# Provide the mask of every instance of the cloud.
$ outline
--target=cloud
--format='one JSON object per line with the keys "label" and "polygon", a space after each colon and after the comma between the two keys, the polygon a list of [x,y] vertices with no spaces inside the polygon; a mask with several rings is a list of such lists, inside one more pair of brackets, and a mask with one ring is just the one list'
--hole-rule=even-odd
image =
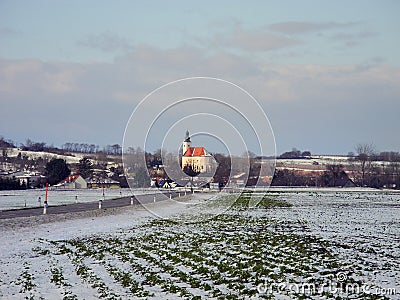
{"label": "cloud", "polygon": [[347,48],[357,46],[361,44],[363,40],[365,40],[369,38],[377,36],[377,34],[373,32],[364,30],[366,31],[354,32],[351,33],[347,32],[340,32],[335,34],[331,36],[330,37],[331,40],[340,42],[344,45],[343,46]]}
{"label": "cloud", "polygon": [[331,36],[331,39],[338,40],[346,40],[363,39],[372,37],[377,36],[377,34],[370,31],[360,31],[362,32],[350,33],[346,33],[342,32],[335,34]]}
{"label": "cloud", "polygon": [[129,53],[118,57],[116,63],[120,69],[140,75],[140,82],[147,82],[155,88],[158,83],[160,85],[170,81],[185,77],[200,76],[223,77],[230,77],[237,73],[243,76],[253,76],[261,71],[256,61],[234,54],[221,50],[211,53],[206,52],[199,48],[193,47],[182,47],[171,49],[163,49],[148,47],[137,47]]}
{"label": "cloud", "polygon": [[78,41],[78,45],[92,48],[99,49],[105,52],[126,51],[132,49],[133,45],[130,41],[124,38],[120,37],[116,34],[109,32],[103,32],[105,33],[94,35],[96,34],[89,35]]}
{"label": "cloud", "polygon": [[40,92],[57,95],[68,93],[78,90],[79,77],[83,70],[81,65],[73,65],[66,63],[60,63],[52,62],[46,63],[36,60],[16,60],[14,61],[0,60],[0,92],[13,94],[26,95],[26,96]]}
{"label": "cloud", "polygon": [[8,27],[0,27],[0,38],[5,37],[13,36],[21,34],[20,33],[20,32]]}
{"label": "cloud", "polygon": [[306,22],[294,21],[285,22],[275,23],[268,26],[270,30],[286,34],[292,35],[308,33],[313,32],[319,32],[325,30],[337,29],[344,28],[349,28],[359,24],[360,23],[354,22],[342,22],[344,23],[336,22]]}
{"label": "cloud", "polygon": [[197,48],[187,47],[165,50],[154,47],[135,47],[129,54],[121,55],[112,63],[61,63],[32,60],[14,61],[0,60],[0,127],[7,138],[23,140],[28,137],[58,144],[68,141],[81,141],[100,144],[121,143],[126,122],[135,105],[154,89],[170,81],[191,76],[204,76],[219,77],[240,85],[254,95],[264,108],[270,118],[277,137],[279,151],[298,147],[324,153],[347,153],[355,143],[362,141],[373,142],[379,147],[395,150],[400,144],[393,139],[383,138],[381,134],[399,126],[397,113],[400,109],[400,85],[400,68],[371,64],[366,69],[356,65],[336,66],[314,65],[274,65],[221,51],[210,54]]}
{"label": "cloud", "polygon": [[295,46],[301,43],[301,41],[281,35],[272,33],[266,30],[261,28],[254,30],[247,30],[239,28],[225,34],[220,34],[214,38],[214,44],[224,47],[229,47],[242,50],[251,51],[267,51],[279,49],[289,47]]}

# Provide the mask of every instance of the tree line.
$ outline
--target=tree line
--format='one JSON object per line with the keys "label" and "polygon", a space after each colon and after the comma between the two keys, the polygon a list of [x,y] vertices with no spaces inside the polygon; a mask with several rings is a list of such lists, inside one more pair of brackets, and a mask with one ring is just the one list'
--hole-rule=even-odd
{"label": "tree line", "polygon": [[[354,148],[355,152],[348,153],[348,162],[344,164],[331,164],[326,166],[325,170],[312,174],[281,168],[277,169],[273,175],[272,185],[295,186],[342,186],[352,184],[359,186],[400,188],[400,153],[393,151],[377,152],[372,144],[359,144]],[[75,152],[86,153],[85,161],[74,167],[80,169],[85,178],[92,174],[85,169],[90,159],[97,161],[97,165],[91,167],[105,170],[110,159],[107,155],[122,155],[122,147],[117,144],[104,146],[102,150],[96,144],[66,142],[60,149],[41,142],[37,142],[27,139],[25,144],[20,147],[24,150],[37,151],[45,151],[51,149],[59,151],[58,154],[66,154]],[[163,155],[161,148],[151,153],[143,150],[139,147],[135,148],[129,147],[126,152],[126,171],[132,175],[137,186],[145,186],[150,184],[150,178],[158,178],[169,179],[162,167],[162,157],[168,157],[172,160],[173,156],[170,152]],[[214,153],[214,157],[219,164],[214,175],[214,181],[226,184],[232,174],[246,173],[247,180],[245,184],[252,185],[256,183],[258,178],[266,175],[261,173],[260,158],[253,153],[248,153],[240,158],[219,153]],[[16,146],[13,142],[0,137],[0,147],[1,153],[0,162],[11,162],[26,170],[35,170],[49,177],[49,172],[46,168],[47,164],[51,161],[51,157],[45,156],[33,159],[19,153],[17,157],[8,157],[7,149]],[[303,151],[293,148],[292,150],[283,153],[276,158],[280,159],[312,159],[311,151]],[[123,170],[114,170],[119,175],[124,175]],[[13,183],[3,181],[3,185],[12,185]]]}
{"label": "tree line", "polygon": [[[277,168],[273,175],[271,184],[283,186],[314,186],[323,187],[346,186],[365,186],[377,188],[387,187],[394,188],[400,188],[400,153],[392,151],[379,152],[375,151],[373,146],[369,144],[360,144],[355,147],[355,153],[349,154],[348,161],[344,164],[329,164],[315,172],[304,172],[282,168]],[[244,178],[248,178],[245,184],[250,186],[260,182],[258,177],[272,174],[262,170],[261,165],[262,158],[252,154],[239,157],[230,156],[219,153],[214,153],[213,155],[218,164],[213,180],[217,182],[225,184],[229,181],[232,174],[236,174],[245,173]],[[157,178],[169,179],[167,175],[162,168],[158,168],[163,165],[162,156],[166,158],[170,157],[168,153],[163,155],[160,149],[152,153],[147,152],[139,148],[129,148],[126,154],[126,162],[125,166],[129,172],[135,176],[138,186],[148,185],[150,181],[150,177]],[[282,153],[278,158],[283,159],[312,159],[312,155],[310,151],[303,151],[293,148],[292,151]]]}
{"label": "tree line", "polygon": [[306,158],[311,156],[311,152],[307,150],[305,151],[298,150],[297,148],[293,148],[291,151],[285,152],[281,154],[278,158],[283,159],[297,159]]}
{"label": "tree line", "polygon": [[[49,145],[45,142],[40,142],[34,141],[28,138],[25,142],[20,144],[21,150],[26,151],[42,152],[46,152],[64,155],[69,152],[74,153],[85,153],[89,154],[104,153],[108,155],[122,155],[122,146],[118,144],[112,144],[101,147],[95,144],[72,142],[67,142],[63,144],[60,148],[53,145]],[[17,143],[11,140],[6,140],[4,137],[0,136],[0,148],[3,151],[8,148],[17,148]]]}
{"label": "tree line", "polygon": [[102,152],[109,155],[121,155],[122,153],[122,148],[119,144],[107,145],[105,146],[101,149],[99,145],[84,143],[75,143],[67,142],[62,145],[62,149],[69,152],[84,153],[93,154],[97,153]]}
{"label": "tree line", "polygon": [[[328,186],[341,186],[352,185],[364,187],[383,188],[400,188],[400,152],[391,151],[377,152],[372,144],[358,144],[355,148],[355,152],[348,153],[348,160],[346,164],[331,164],[326,166],[326,170],[319,174],[316,172],[312,175],[293,170],[281,169],[276,171],[272,183],[273,185],[294,186],[317,186],[321,187]],[[288,152],[290,158],[304,158],[300,151],[286,152],[283,156],[288,157]]]}

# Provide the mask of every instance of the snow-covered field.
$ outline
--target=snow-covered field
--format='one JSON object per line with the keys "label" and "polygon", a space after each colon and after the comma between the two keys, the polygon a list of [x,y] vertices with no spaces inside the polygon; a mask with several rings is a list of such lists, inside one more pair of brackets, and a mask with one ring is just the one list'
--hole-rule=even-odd
{"label": "snow-covered field", "polygon": [[[17,209],[27,207],[37,207],[44,204],[43,203],[46,194],[45,189],[32,189],[28,190],[22,190],[0,191],[0,210],[11,209]],[[48,196],[48,201],[49,205],[60,205],[76,203],[76,201],[81,202],[89,202],[98,201],[99,199],[103,199],[103,190],[99,188],[100,189],[88,189],[66,190],[50,189]],[[132,191],[128,188],[124,189],[104,189],[104,195],[105,199],[110,199],[132,195]],[[151,189],[136,189],[134,194],[149,193],[155,192]],[[40,196],[40,202],[38,201]]]}
{"label": "snow-covered field", "polygon": [[[0,299],[122,299],[153,298],[159,299],[260,298],[297,299],[303,296],[316,299],[329,298],[379,299],[383,298],[400,299],[400,194],[385,192],[317,192],[282,192],[276,191],[268,194],[256,209],[246,208],[247,195],[243,195],[230,210],[208,221],[196,222],[196,217],[204,221],[206,193],[192,196],[198,205],[188,205],[187,211],[182,211],[182,203],[160,202],[153,205],[163,206],[164,217],[174,220],[156,218],[141,207],[130,207],[99,212],[91,212],[63,216],[61,221],[56,220],[62,216],[48,215],[14,220],[0,220],[2,230],[0,248]],[[178,222],[190,214],[191,224]],[[224,202],[226,198],[220,198],[214,205]]]}

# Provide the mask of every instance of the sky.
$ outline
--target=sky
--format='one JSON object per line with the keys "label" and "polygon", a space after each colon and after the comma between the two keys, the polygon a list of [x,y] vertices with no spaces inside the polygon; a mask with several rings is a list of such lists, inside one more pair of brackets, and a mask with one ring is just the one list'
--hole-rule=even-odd
{"label": "sky", "polygon": [[[362,143],[372,143],[378,151],[400,151],[399,125],[400,99],[400,2],[395,0],[371,1],[249,1],[191,1],[18,1],[0,0],[0,135],[23,144],[27,138],[60,146],[66,142],[81,142],[102,145],[123,143],[125,130],[137,105],[151,92],[168,83],[188,77],[211,77],[230,82],[245,90],[255,98],[267,116],[272,128],[278,154],[295,148],[321,154],[346,154]],[[247,119],[257,118],[259,108],[244,98],[241,106],[248,106]],[[166,128],[178,120],[178,115],[170,114],[167,124],[159,124],[159,128]],[[162,111],[167,102],[160,102],[147,108],[153,112]],[[161,139],[166,133],[161,130],[152,140]],[[149,131],[138,124],[132,131]],[[197,111],[199,107],[192,107],[188,115]],[[157,143],[149,145],[149,149],[158,147]],[[201,125],[194,130],[201,133]],[[274,143],[266,139],[263,143]],[[250,141],[249,150],[254,148]],[[236,127],[234,117],[231,122]]]}

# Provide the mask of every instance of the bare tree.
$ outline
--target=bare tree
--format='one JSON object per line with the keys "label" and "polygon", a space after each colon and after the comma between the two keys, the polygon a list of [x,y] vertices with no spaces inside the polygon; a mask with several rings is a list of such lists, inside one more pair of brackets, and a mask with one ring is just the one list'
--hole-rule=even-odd
{"label": "bare tree", "polygon": [[366,172],[370,169],[372,164],[371,159],[375,152],[375,148],[374,148],[373,144],[359,144],[355,147],[356,155],[357,153],[356,160],[359,162],[361,175],[361,185],[364,186]]}
{"label": "bare tree", "polygon": [[326,170],[329,181],[333,182],[332,183],[332,186],[336,186],[338,181],[343,175],[343,165],[337,164],[330,164],[332,165],[327,165]]}
{"label": "bare tree", "polygon": [[393,166],[394,182],[395,186],[398,190],[400,187],[400,161],[396,161],[398,162],[393,162]]}
{"label": "bare tree", "polygon": [[91,153],[95,153],[96,145],[94,144],[90,144],[89,148],[89,152]]}
{"label": "bare tree", "polygon": [[252,159],[256,157],[256,154],[253,152],[249,150],[247,151],[246,151],[243,153],[242,153],[241,157],[243,158],[247,158]]}

